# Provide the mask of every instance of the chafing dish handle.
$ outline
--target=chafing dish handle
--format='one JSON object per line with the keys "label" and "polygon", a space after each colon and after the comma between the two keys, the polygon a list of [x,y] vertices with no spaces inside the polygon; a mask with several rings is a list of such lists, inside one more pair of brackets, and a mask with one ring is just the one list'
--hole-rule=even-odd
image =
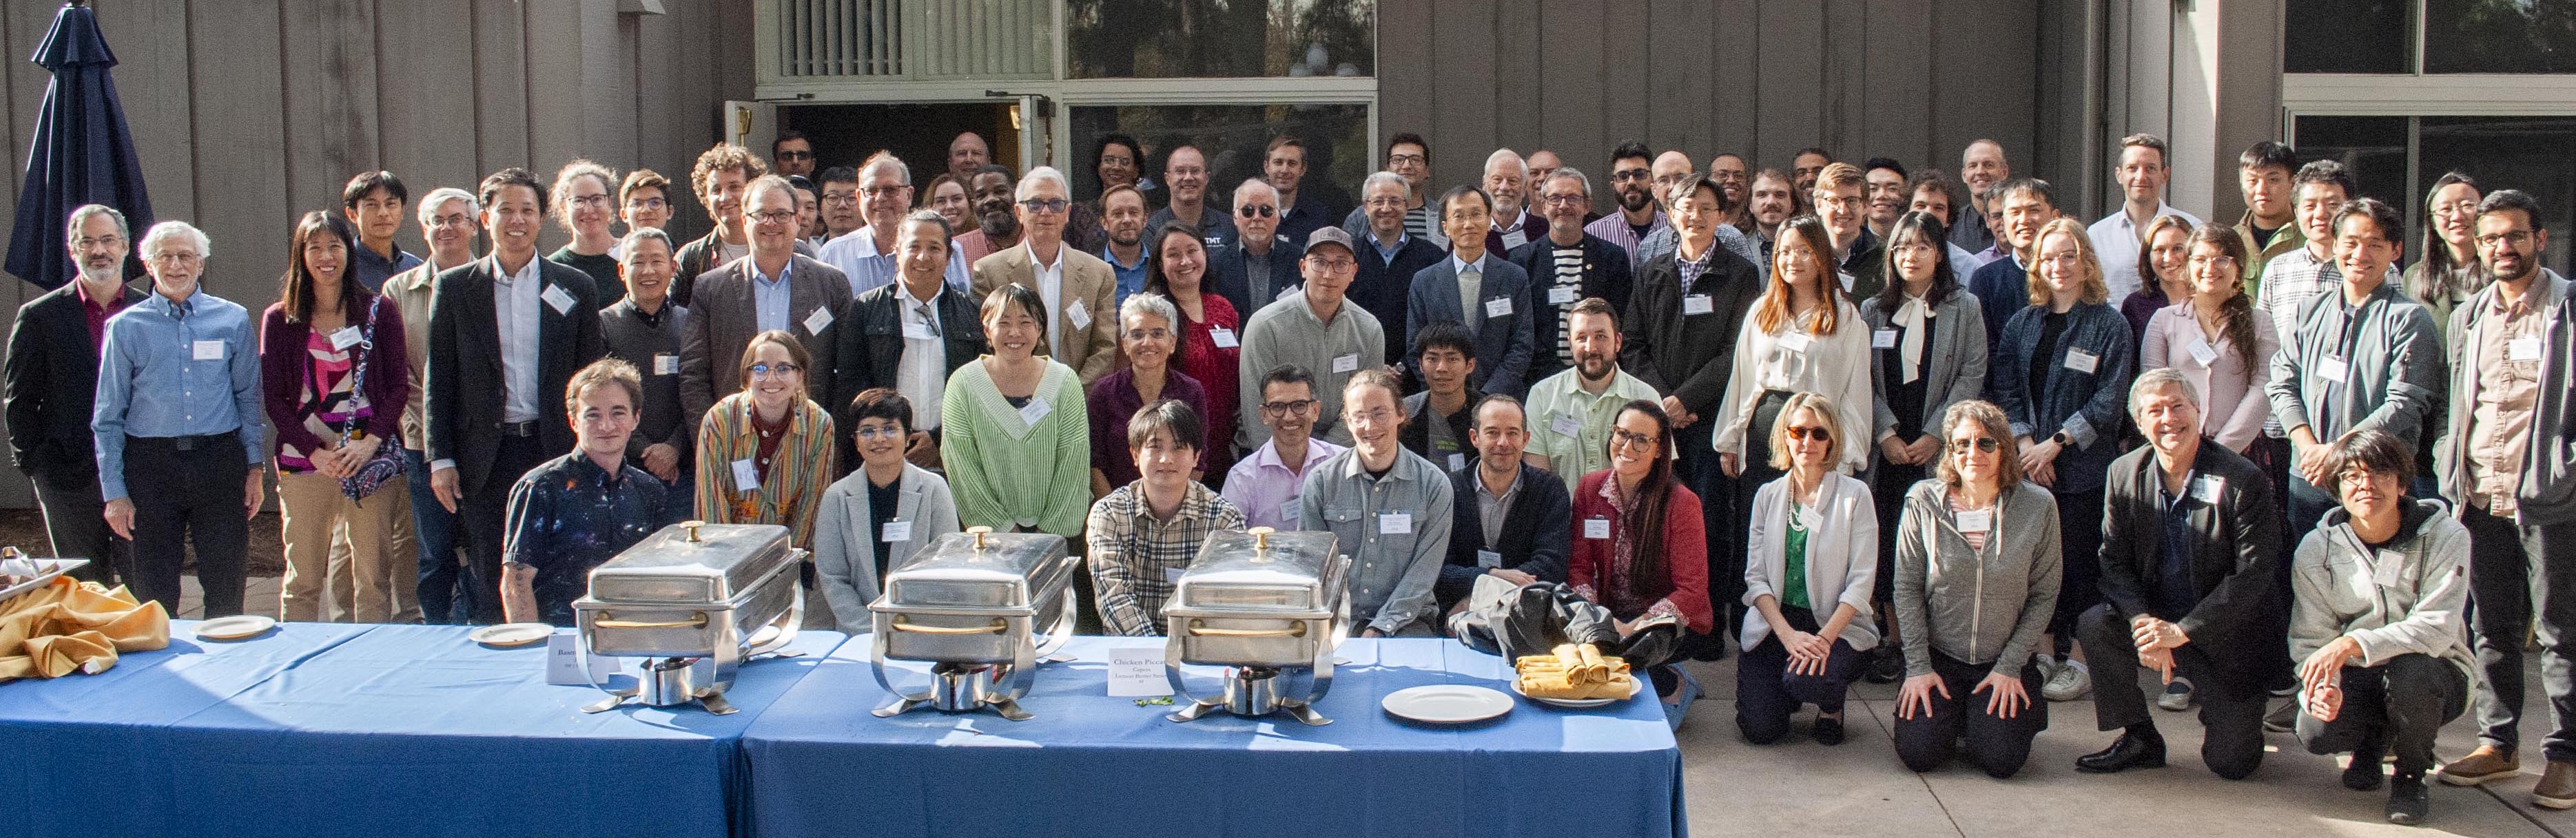
{"label": "chafing dish handle", "polygon": [[1230,629],[1206,627],[1202,621],[1194,619],[1186,626],[1189,633],[1196,636],[1245,637],[1302,637],[1306,630],[1302,622],[1283,629]]}
{"label": "chafing dish handle", "polygon": [[703,612],[697,612],[691,620],[648,622],[609,619],[614,616],[603,612],[602,619],[593,621],[592,626],[596,628],[629,629],[702,628],[708,623],[708,616]]}
{"label": "chafing dish handle", "polygon": [[893,630],[907,632],[951,635],[988,634],[1001,633],[1009,627],[1007,621],[1001,618],[994,618],[989,625],[978,627],[946,627],[913,625],[898,617],[892,624]]}

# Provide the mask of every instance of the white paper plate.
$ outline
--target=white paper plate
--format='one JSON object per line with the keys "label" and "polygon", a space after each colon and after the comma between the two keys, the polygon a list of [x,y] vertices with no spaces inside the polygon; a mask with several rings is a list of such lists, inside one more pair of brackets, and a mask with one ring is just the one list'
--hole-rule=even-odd
{"label": "white paper plate", "polygon": [[277,620],[266,616],[245,614],[218,618],[205,621],[197,625],[194,630],[195,635],[201,639],[213,641],[229,641],[246,639],[263,634],[276,626]]}
{"label": "white paper plate", "polygon": [[1421,686],[1400,690],[1386,696],[1381,703],[1386,712],[1399,717],[1420,722],[1453,724],[1479,721],[1504,715],[1512,709],[1513,701],[1504,693],[1480,686],[1447,684]]}
{"label": "white paper plate", "polygon": [[487,646],[506,648],[524,646],[545,642],[555,631],[555,627],[546,623],[510,623],[481,627],[468,634],[469,639]]}
{"label": "white paper plate", "polygon": [[[1627,699],[1573,699],[1551,698],[1531,696],[1521,690],[1516,677],[1507,681],[1513,693],[1538,703],[1565,708],[1580,709],[1596,708],[1609,705]],[[1632,691],[1627,698],[1632,698],[1642,691],[1643,681],[1632,676]]]}

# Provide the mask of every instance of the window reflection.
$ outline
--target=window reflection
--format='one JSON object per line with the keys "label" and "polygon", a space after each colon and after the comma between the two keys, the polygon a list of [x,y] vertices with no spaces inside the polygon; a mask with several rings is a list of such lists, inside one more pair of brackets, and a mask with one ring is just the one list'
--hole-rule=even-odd
{"label": "window reflection", "polygon": [[1068,74],[1074,78],[1366,77],[1374,74],[1376,0],[1066,0]]}

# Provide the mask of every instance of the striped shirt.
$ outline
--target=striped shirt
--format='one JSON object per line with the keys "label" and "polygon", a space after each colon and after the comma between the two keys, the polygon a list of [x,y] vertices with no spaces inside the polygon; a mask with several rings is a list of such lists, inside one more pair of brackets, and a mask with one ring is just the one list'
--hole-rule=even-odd
{"label": "striped shirt", "polygon": [[1553,337],[1556,356],[1560,364],[1571,366],[1573,362],[1567,331],[1571,309],[1583,298],[1582,285],[1585,250],[1579,241],[1575,246],[1552,246],[1553,273],[1542,299],[1558,309],[1558,331]]}
{"label": "striped shirt", "polygon": [[[809,400],[801,400],[793,407],[789,427],[764,471],[757,469],[761,434],[754,424],[755,408],[749,391],[726,396],[707,412],[698,435],[696,517],[709,523],[778,524],[789,527],[793,546],[810,550],[818,501],[835,473],[836,442],[833,421],[827,412]],[[759,477],[756,487],[740,488],[744,468],[752,468]]]}
{"label": "striped shirt", "polygon": [[1162,634],[1161,612],[1179,579],[1211,531],[1244,528],[1244,513],[1216,492],[1195,481],[1187,482],[1186,495],[1169,522],[1153,517],[1140,480],[1115,489],[1092,506],[1088,516],[1086,560],[1093,576],[1101,620],[1108,635],[1153,636]]}

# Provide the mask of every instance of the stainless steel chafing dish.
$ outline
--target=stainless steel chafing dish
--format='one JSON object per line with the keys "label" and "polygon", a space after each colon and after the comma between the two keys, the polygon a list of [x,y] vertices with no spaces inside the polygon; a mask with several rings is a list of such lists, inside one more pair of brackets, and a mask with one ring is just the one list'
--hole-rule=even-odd
{"label": "stainless steel chafing dish", "polygon": [[[872,713],[888,718],[926,704],[944,712],[963,712],[989,706],[1009,720],[1024,720],[1032,716],[1017,705],[1031,685],[1036,665],[1072,636],[1076,604],[1070,586],[1077,558],[1068,554],[1066,540],[1058,535],[1001,533],[980,526],[942,537],[888,572],[883,593],[869,606],[872,620],[872,658],[878,683],[895,698]],[[889,660],[932,662],[932,683],[927,690],[904,691],[888,680]]]}
{"label": "stainless steel chafing dish", "polygon": [[794,638],[802,619],[802,598],[797,569],[805,551],[789,546],[789,529],[778,525],[708,524],[694,520],[664,528],[591,571],[588,593],[574,602],[580,636],[590,656],[645,658],[635,689],[612,690],[609,698],[583,709],[601,713],[631,698],[654,707],[697,701],[719,716],[735,711],[722,697],[741,662],[785,648]]}
{"label": "stainless steel chafing dish", "polygon": [[[1310,706],[1323,698],[1331,686],[1335,649],[1348,631],[1350,607],[1346,580],[1351,558],[1337,553],[1335,538],[1330,532],[1276,532],[1264,526],[1245,531],[1218,531],[1208,537],[1163,610],[1167,629],[1166,674],[1175,695],[1193,702],[1167,717],[1181,723],[1219,709],[1241,716],[1259,716],[1283,710],[1308,726],[1331,723]],[[1224,686],[1217,698],[1198,698],[1187,689],[1181,669],[1182,664],[1227,666]]]}

